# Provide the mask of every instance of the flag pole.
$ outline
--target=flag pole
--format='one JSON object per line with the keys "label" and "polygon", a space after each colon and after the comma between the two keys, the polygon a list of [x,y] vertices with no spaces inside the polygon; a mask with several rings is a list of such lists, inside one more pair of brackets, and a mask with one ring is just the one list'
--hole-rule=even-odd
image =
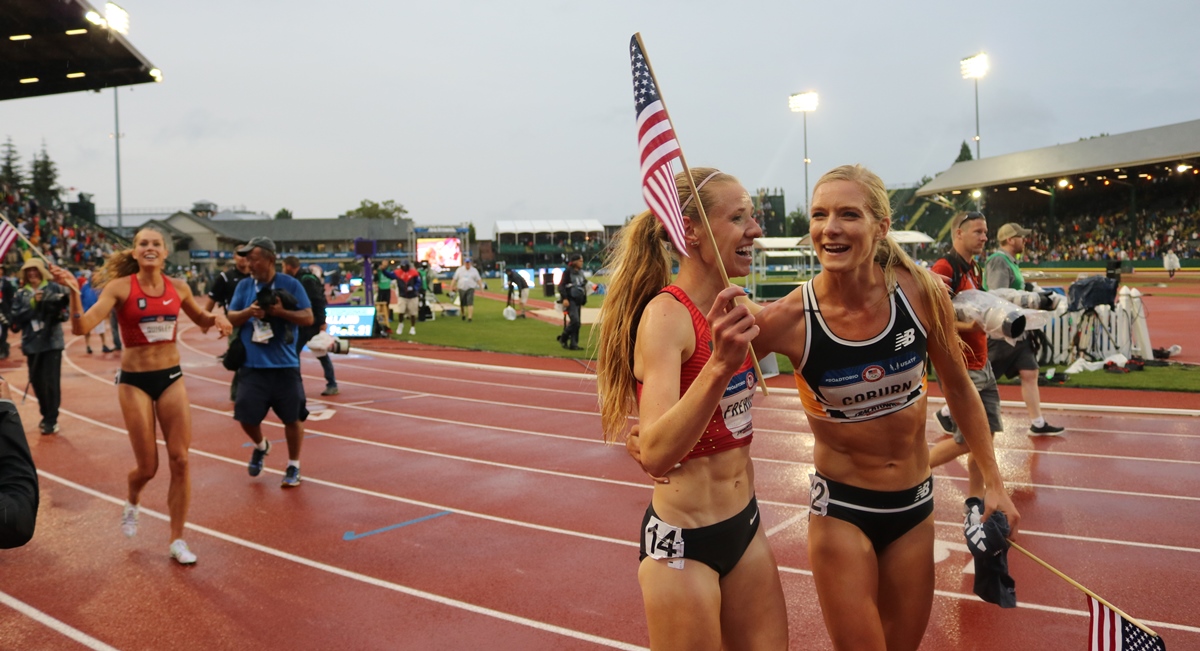
{"label": "flag pole", "polygon": [[[716,241],[707,217],[705,209],[701,200],[681,145],[679,149],[679,157],[687,182],[695,201],[704,229],[708,234],[709,241],[716,255],[720,275],[723,282],[722,288],[729,287],[731,283],[717,247]],[[638,31],[634,36],[645,58],[645,64],[664,108],[666,107],[665,96],[655,74],[643,41]],[[758,359],[751,342],[749,346],[749,353],[764,396],[770,396]],[[666,115],[678,142],[678,137],[668,110]]]}
{"label": "flag pole", "polygon": [[1106,600],[1022,547],[1009,539],[1009,544],[1014,548],[1084,593],[1094,599],[1153,637],[1160,637],[1157,633],[1138,620],[1127,614]]}
{"label": "flag pole", "polygon": [[37,247],[29,239],[25,237],[23,233],[5,217],[0,212],[0,218],[12,228],[22,240],[30,247],[31,251],[43,260],[48,265],[52,264],[49,259],[45,257]]}

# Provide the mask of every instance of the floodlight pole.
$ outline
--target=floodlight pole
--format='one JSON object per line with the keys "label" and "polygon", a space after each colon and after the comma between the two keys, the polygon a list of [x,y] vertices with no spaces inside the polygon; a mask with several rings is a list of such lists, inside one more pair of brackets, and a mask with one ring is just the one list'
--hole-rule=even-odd
{"label": "floodlight pole", "polygon": [[804,166],[805,188],[805,217],[809,219],[810,213],[810,202],[811,200],[809,190],[809,165],[810,161],[807,151],[807,110],[803,114],[803,128],[804,150]]}
{"label": "floodlight pole", "polygon": [[117,210],[117,226],[119,230],[123,227],[122,205],[121,182],[120,149],[119,143],[121,136],[119,125],[119,106],[118,95],[119,87],[114,87],[114,136],[116,160],[116,188]]}
{"label": "floodlight pole", "polygon": [[975,107],[976,129],[975,139],[976,143],[976,157],[977,161],[981,157],[980,152],[980,139],[979,105],[978,88],[978,77],[974,78],[975,92]]}

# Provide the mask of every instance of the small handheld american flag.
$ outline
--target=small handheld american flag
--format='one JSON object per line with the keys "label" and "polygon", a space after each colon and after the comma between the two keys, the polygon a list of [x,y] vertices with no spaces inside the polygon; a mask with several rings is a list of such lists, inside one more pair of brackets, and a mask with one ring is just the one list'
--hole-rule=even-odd
{"label": "small handheld american flag", "polygon": [[687,256],[684,235],[683,217],[675,184],[672,162],[680,157],[681,153],[671,122],[658,91],[656,82],[638,38],[635,34],[631,39],[630,52],[642,177],[643,195],[649,208],[664,226],[673,245],[680,254]]}
{"label": "small handheld american flag", "polygon": [[13,244],[18,238],[18,232],[12,224],[5,219],[0,222],[0,258],[4,257]]}
{"label": "small handheld american flag", "polygon": [[1165,651],[1165,644],[1160,636],[1152,636],[1088,594],[1087,598],[1090,612],[1089,651]]}

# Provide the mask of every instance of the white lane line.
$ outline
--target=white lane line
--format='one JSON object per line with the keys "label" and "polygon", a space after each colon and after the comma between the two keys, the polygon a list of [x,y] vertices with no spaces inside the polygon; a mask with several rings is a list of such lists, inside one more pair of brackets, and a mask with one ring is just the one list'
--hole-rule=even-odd
{"label": "white lane line", "polygon": [[[454,599],[348,570],[277,549],[193,523],[187,523],[186,528],[239,546],[287,561],[377,587],[447,606],[538,630],[592,643],[611,648],[635,651],[645,649],[639,646],[590,634]],[[50,473],[38,470],[39,475],[93,497],[117,505],[125,503],[123,498],[114,497]],[[142,507],[139,513],[165,521],[169,521],[168,516]]]}
{"label": "white lane line", "polygon": [[[344,364],[339,363],[337,368],[351,368],[370,372],[403,376],[413,378],[415,373],[367,366],[362,366],[348,363]],[[422,378],[441,380],[454,383],[478,384],[490,387],[495,386],[496,382],[468,379],[451,376],[431,376],[423,375]],[[584,391],[543,387],[528,387],[528,389],[535,390],[539,392],[558,393],[573,395],[596,396],[596,390]]]}
{"label": "white lane line", "polygon": [[766,533],[766,537],[772,537],[777,533],[798,522],[806,516],[808,512],[808,507],[803,507],[802,511],[798,513],[769,529]]}
{"label": "white lane line", "polygon": [[[621,544],[636,545],[625,541],[565,530],[556,529],[528,523],[485,515],[444,506],[415,501],[369,490],[313,479],[306,475],[305,480],[363,494],[426,507],[438,510],[449,510],[453,512],[515,525],[592,539]],[[1030,533],[1034,535],[1056,536],[1083,541],[1107,544],[1119,544],[1177,551],[1200,552],[1200,549],[1167,546],[1129,541],[1125,542],[1110,539],[1075,536],[1053,533],[1035,533],[1022,528],[1022,533]],[[512,469],[549,474],[557,474],[568,478],[597,481],[622,485],[632,485],[618,480],[604,480],[592,477],[490,462],[462,458],[466,461],[505,466]],[[1165,495],[1131,493],[1098,489],[1078,488],[1050,485],[1008,482],[1009,485],[1018,485],[1044,488],[1109,493],[1124,495],[1142,495],[1153,497],[1196,500],[1200,498],[1180,497]],[[106,429],[125,434],[127,430],[63,409],[62,412]],[[383,447],[400,447],[386,444],[329,433],[321,432],[322,436]],[[201,451],[193,448],[192,453],[241,466],[245,462]],[[808,509],[807,505],[776,501],[760,500],[762,503],[789,508]],[[206,412],[227,416],[229,413],[192,403],[193,407]],[[82,373],[100,381],[104,379],[78,367],[69,357],[63,356],[68,362]],[[946,479],[966,483],[967,479],[938,474],[938,479]],[[936,522],[940,525],[957,527],[961,524],[949,522]],[[281,424],[270,421],[263,421],[267,425],[282,428]],[[420,418],[444,423],[455,422],[425,417]],[[375,410],[369,410],[399,416],[405,416],[405,414]],[[525,433],[520,430],[510,430],[503,428],[495,428],[506,432]],[[649,484],[631,484],[638,487],[651,488]],[[214,383],[221,383],[209,378],[197,378]],[[576,440],[586,440],[573,437],[558,437]],[[266,469],[281,476],[283,472]],[[465,426],[482,427],[466,423],[460,423]],[[801,462],[780,462],[805,465]],[[426,454],[438,454],[421,451]],[[189,375],[195,379],[199,376]]]}
{"label": "white lane line", "polygon": [[88,648],[97,651],[117,651],[119,650],[75,628],[5,593],[0,590],[0,604],[5,605]]}

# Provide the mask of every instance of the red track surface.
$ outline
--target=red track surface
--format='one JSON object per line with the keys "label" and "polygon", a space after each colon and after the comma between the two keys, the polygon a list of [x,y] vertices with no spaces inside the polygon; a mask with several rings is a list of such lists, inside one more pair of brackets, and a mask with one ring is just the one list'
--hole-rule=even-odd
{"label": "red track surface", "polygon": [[[648,481],[620,449],[600,445],[594,387],[577,362],[443,351],[411,351],[451,362],[359,354],[335,358],[342,395],[325,401],[330,417],[309,422],[303,457],[304,486],[287,492],[277,487],[285,456],[281,445],[267,459],[268,471],[256,479],[246,476],[247,440],[230,416],[229,375],[213,360],[222,344],[186,328],[181,346],[194,427],[191,461],[193,499],[187,538],[201,560],[189,568],[168,560],[166,512],[166,463],[144,493],[141,531],[133,540],[121,536],[118,521],[132,459],[111,382],[116,356],[85,356],[78,340],[68,346],[63,369],[64,409],[59,436],[36,435],[37,409],[31,398],[21,409],[41,475],[42,505],[35,540],[23,548],[0,553],[0,649],[87,649],[67,634],[81,635],[118,649],[477,649],[638,648],[647,642],[636,575],[636,529],[650,494]],[[1200,622],[1195,595],[1200,573],[1200,417],[1054,410],[1050,418],[1071,428],[1061,439],[1029,439],[1024,409],[1005,409],[1007,431],[996,439],[1001,463],[1024,517],[1021,539],[1026,547],[1159,631],[1173,650],[1200,648]],[[974,598],[960,523],[966,470],[955,463],[937,472],[938,593],[923,649],[1085,649],[1084,596],[1014,551],[1008,555],[1022,608],[1005,611]],[[782,389],[757,402],[755,454],[760,505],[783,576],[794,649],[829,649],[805,555],[806,503],[812,439],[794,393]],[[1099,404],[1146,405],[1145,392],[1086,392]],[[304,370],[312,404],[321,385],[319,366],[305,353]],[[25,383],[20,355],[3,372],[17,387]],[[1044,402],[1070,402],[1075,394],[1045,392]],[[277,423],[266,431],[280,445],[283,433]],[[930,442],[942,436],[930,420]]]}

